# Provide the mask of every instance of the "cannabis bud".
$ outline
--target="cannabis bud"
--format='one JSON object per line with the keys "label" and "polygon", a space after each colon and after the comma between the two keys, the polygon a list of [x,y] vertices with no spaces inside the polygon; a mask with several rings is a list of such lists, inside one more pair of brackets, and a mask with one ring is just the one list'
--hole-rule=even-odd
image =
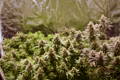
{"label": "cannabis bud", "polygon": [[66,75],[67,75],[67,78],[72,80],[76,79],[77,76],[79,76],[79,70],[74,67],[69,71],[68,71]]}
{"label": "cannabis bud", "polygon": [[59,35],[55,35],[57,36],[53,39],[53,43],[56,45],[61,45],[61,41],[59,37]]}
{"label": "cannabis bud", "polygon": [[108,52],[108,48],[106,44],[103,44],[102,49],[103,53],[107,53]]}
{"label": "cannabis bud", "polygon": [[114,56],[119,56],[120,54],[120,41],[117,41],[115,45],[114,52]]}
{"label": "cannabis bud", "polygon": [[97,62],[96,61],[97,65],[103,66],[104,64],[104,56],[102,52],[98,52],[100,53],[96,54],[96,58]]}
{"label": "cannabis bud", "polygon": [[81,37],[81,32],[77,32],[75,39],[76,42],[77,40],[78,44],[81,40],[82,36]]}
{"label": "cannabis bud", "polygon": [[88,61],[89,59],[90,66],[96,66],[96,52],[94,51],[90,51],[88,57],[89,57]]}
{"label": "cannabis bud", "polygon": [[53,48],[52,47],[49,51],[49,55],[48,53],[49,56],[50,62],[53,66],[54,65],[56,64],[56,60],[57,60],[55,52]]}
{"label": "cannabis bud", "polygon": [[91,21],[88,25],[89,33],[89,38],[90,42],[92,42],[96,40],[95,33],[95,31],[93,27],[93,23]]}
{"label": "cannabis bud", "polygon": [[70,40],[67,40],[66,45],[65,46],[67,50],[69,48],[71,44]]}
{"label": "cannabis bud", "polygon": [[91,49],[95,50],[99,50],[100,49],[99,44],[95,41],[93,42],[91,42]]}
{"label": "cannabis bud", "polygon": [[62,48],[62,55],[64,58],[68,56],[69,54],[68,50],[64,48],[63,50]]}
{"label": "cannabis bud", "polygon": [[110,19],[106,17],[103,15],[102,15],[99,21],[99,22],[101,26],[100,25],[100,30],[104,35],[104,37],[105,35],[107,39],[108,38],[107,34],[107,30],[109,30],[109,27],[111,26],[109,26],[111,23]]}

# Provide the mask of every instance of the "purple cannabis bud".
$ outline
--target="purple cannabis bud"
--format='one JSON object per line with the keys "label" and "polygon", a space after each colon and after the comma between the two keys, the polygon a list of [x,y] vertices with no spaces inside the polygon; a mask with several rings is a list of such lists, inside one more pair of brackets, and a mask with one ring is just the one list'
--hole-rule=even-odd
{"label": "purple cannabis bud", "polygon": [[91,51],[89,54],[89,59],[90,65],[96,67],[94,66],[100,65],[98,66],[103,66],[104,64],[104,59],[105,59],[103,54],[104,53],[100,52]]}
{"label": "purple cannabis bud", "polygon": [[89,60],[90,66],[94,66],[95,68],[96,64],[96,52],[95,51],[91,51],[88,56],[89,58]]}

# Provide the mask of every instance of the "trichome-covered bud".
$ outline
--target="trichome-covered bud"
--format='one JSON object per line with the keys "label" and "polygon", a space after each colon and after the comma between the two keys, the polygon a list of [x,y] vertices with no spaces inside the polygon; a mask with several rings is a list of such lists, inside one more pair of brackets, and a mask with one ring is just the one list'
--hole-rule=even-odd
{"label": "trichome-covered bud", "polygon": [[53,65],[55,65],[57,58],[56,60],[56,55],[54,49],[52,47],[49,51],[49,52],[48,56],[49,54],[50,63]]}
{"label": "trichome-covered bud", "polygon": [[62,53],[61,51],[63,58],[64,56],[64,58],[68,56],[69,54],[68,50],[64,48],[63,50],[62,48]]}
{"label": "trichome-covered bud", "polygon": [[95,68],[96,64],[96,52],[94,51],[89,52],[89,56],[88,54],[89,60],[88,58],[90,65],[90,66],[94,66]]}
{"label": "trichome-covered bud", "polygon": [[111,22],[109,18],[108,18],[103,15],[102,15],[99,21],[100,24],[104,25],[105,28],[107,26],[105,25],[111,24]]}
{"label": "trichome-covered bud", "polygon": [[111,23],[110,19],[106,17],[103,15],[102,15],[99,21],[100,25],[101,25],[100,28],[100,33],[101,31],[108,40],[107,31],[109,30],[110,26],[109,26]]}
{"label": "trichome-covered bud", "polygon": [[94,24],[91,22],[88,24],[89,34],[89,38],[90,42],[92,42],[96,40],[95,33],[95,31],[93,27]]}
{"label": "trichome-covered bud", "polygon": [[68,67],[67,67],[66,63],[62,62],[61,61],[60,66],[57,67],[57,72],[59,76],[63,79],[65,78],[66,80],[66,72],[68,71]]}
{"label": "trichome-covered bud", "polygon": [[79,76],[79,70],[74,67],[69,71],[68,71],[66,75],[67,75],[67,78],[72,80],[76,79],[77,76]]}

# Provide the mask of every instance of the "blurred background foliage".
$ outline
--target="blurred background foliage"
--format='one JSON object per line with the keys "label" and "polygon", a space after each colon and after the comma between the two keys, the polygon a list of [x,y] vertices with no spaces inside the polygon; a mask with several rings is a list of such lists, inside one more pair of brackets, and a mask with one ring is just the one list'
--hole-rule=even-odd
{"label": "blurred background foliage", "polygon": [[82,29],[80,30],[84,29],[84,26],[90,21],[95,21],[99,19],[102,14],[103,14],[107,17],[108,17],[115,23],[119,23],[120,21],[120,0],[5,0],[4,5],[5,3],[3,10],[3,16],[4,34],[6,30],[7,33],[9,29],[11,31],[11,35],[8,35],[8,37],[12,37],[12,33],[16,33],[18,31],[27,32],[31,31],[30,32],[40,31],[39,30],[46,34],[52,33],[65,30],[71,28]]}

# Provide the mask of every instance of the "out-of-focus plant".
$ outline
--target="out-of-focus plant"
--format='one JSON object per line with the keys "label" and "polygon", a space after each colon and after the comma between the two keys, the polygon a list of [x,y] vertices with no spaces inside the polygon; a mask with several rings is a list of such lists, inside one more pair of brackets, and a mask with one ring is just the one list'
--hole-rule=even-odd
{"label": "out-of-focus plant", "polygon": [[[65,27],[69,28],[74,27],[78,29],[83,29],[84,25],[85,25],[90,21],[88,20],[95,21],[103,14],[108,17],[112,19],[114,22],[118,23],[119,21],[119,16],[120,10],[119,12],[120,5],[119,7],[120,0],[115,1],[113,0],[100,0],[102,1],[96,0],[18,0],[5,0],[5,4],[3,10],[3,17],[4,33],[7,33],[6,37],[7,36],[11,36],[18,31],[21,30],[24,32],[32,31],[33,32],[40,30],[47,34],[52,33],[58,31],[64,30]],[[7,31],[11,32],[12,33],[8,35]]]}
{"label": "out-of-focus plant", "polygon": [[[37,7],[37,11],[33,12],[34,13],[35,13],[33,18],[32,16],[32,20],[28,18],[27,21],[28,19],[27,23],[28,21],[28,27],[30,22],[32,24],[30,25],[35,25],[36,27],[36,23],[38,23],[37,25],[43,24],[44,25],[49,28],[52,27],[52,29],[58,30],[59,29],[60,31],[59,27],[64,26],[64,27],[68,26],[72,26],[76,28],[82,29],[84,25],[86,25],[89,21],[90,20],[94,21],[98,19],[101,15],[102,14],[103,14],[107,17],[108,17],[115,22],[116,19],[116,21],[116,22],[120,22],[118,21],[117,20],[119,20],[119,0],[118,1],[108,0],[101,1],[95,0],[71,0],[67,1],[63,0],[43,0],[37,1],[39,0],[33,0],[33,2],[36,1],[38,2]],[[117,18],[115,19],[115,16],[118,15]],[[61,30],[63,29],[62,27]]]}
{"label": "out-of-focus plant", "polygon": [[95,11],[99,14],[101,14],[101,13],[105,15],[105,16],[110,18],[110,19],[116,23],[118,23],[120,19],[120,14],[119,16],[120,12],[120,8],[119,3],[120,5],[120,0],[115,1],[113,0],[100,0],[102,1],[97,0],[93,0],[93,1],[96,6],[94,9],[96,8],[97,11]]}
{"label": "out-of-focus plant", "polygon": [[4,0],[3,7],[1,11],[1,15],[2,25],[2,27],[3,25],[2,30],[4,37],[10,38],[11,36],[15,35],[16,32],[19,31],[20,27],[20,23],[21,15],[20,9],[16,9],[18,8],[13,5],[16,5],[12,3],[14,3],[13,0]]}

